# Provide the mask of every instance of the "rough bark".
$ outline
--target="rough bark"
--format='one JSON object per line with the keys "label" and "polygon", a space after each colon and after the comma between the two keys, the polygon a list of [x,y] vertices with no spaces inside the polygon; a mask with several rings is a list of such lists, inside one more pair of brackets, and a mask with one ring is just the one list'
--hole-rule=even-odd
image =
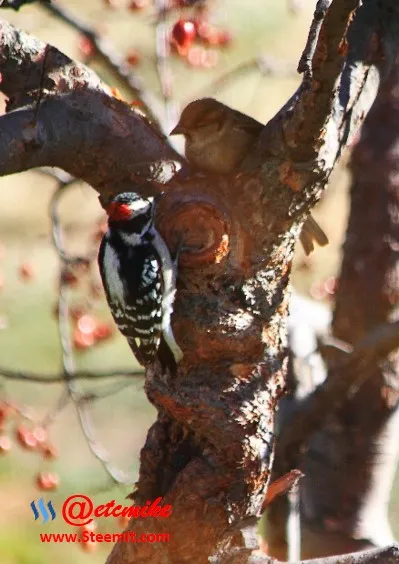
{"label": "rough bark", "polygon": [[0,119],[0,174],[9,174],[42,165],[58,166],[93,185],[103,196],[131,189],[144,194],[166,192],[158,206],[157,225],[172,250],[182,238],[186,249],[181,255],[173,331],[185,355],[174,376],[162,374],[157,364],[146,372],[146,392],[158,410],[158,419],[149,432],[141,458],[141,471],[134,498],[139,501],[160,497],[173,506],[173,515],[165,522],[146,519],[129,524],[136,533],[166,530],[172,535],[170,544],[118,543],[109,558],[109,563],[148,562],[207,562],[210,555],[246,544],[239,522],[260,512],[273,460],[275,407],[283,389],[287,362],[286,321],[288,310],[288,284],[294,245],[306,216],[318,198],[345,143],[352,138],[376,94],[380,74],[389,71],[399,35],[399,8],[394,0],[376,1],[335,0],[319,2],[301,70],[305,72],[302,87],[266,127],[253,154],[232,179],[193,175],[189,169],[169,180],[179,160],[157,131],[120,100],[116,100],[89,70],[2,22],[0,29],[0,70],[3,78],[0,88],[9,97],[8,114]]}
{"label": "rough bark", "polygon": [[[321,558],[317,558],[309,560],[302,560],[296,564],[387,564],[396,564],[399,560],[399,550],[397,545],[393,545],[382,549],[377,549],[348,554],[344,555]],[[282,562],[258,553],[254,552],[249,549],[236,549],[233,553],[229,553],[226,558],[221,557],[217,560],[217,564],[283,564]]]}
{"label": "rough bark", "polygon": [[[356,347],[351,355],[329,349],[327,360],[329,367],[328,381],[301,405],[291,424],[282,434],[280,462],[298,465],[307,476],[302,482],[302,512],[305,524],[304,535],[304,555],[308,557],[342,553],[352,550],[387,544],[393,540],[387,513],[389,499],[398,457],[398,443],[399,415],[397,411],[399,380],[399,333],[398,314],[399,264],[398,260],[399,226],[398,140],[399,122],[398,98],[399,68],[396,64],[391,75],[382,87],[362,129],[360,139],[354,149],[351,162],[352,178],[350,214],[332,328],[334,336]],[[271,512],[273,554],[284,554],[283,511],[281,501]],[[382,346],[377,357],[370,354],[379,340]],[[308,442],[309,450],[301,461],[299,455]]]}

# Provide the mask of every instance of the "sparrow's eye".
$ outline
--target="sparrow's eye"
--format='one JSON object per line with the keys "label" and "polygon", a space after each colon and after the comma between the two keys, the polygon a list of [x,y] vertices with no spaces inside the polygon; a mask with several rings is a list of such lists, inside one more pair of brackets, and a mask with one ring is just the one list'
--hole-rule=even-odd
{"label": "sparrow's eye", "polygon": [[218,112],[209,112],[204,116],[203,116],[199,119],[197,123],[197,127],[200,128],[212,125],[213,126],[217,125],[216,126],[218,130],[220,129],[222,124],[220,122],[220,116]]}

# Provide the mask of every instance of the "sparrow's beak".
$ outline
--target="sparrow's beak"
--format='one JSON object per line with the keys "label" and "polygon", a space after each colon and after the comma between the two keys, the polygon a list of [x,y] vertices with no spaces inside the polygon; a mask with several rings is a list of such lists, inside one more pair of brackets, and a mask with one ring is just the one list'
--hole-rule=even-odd
{"label": "sparrow's beak", "polygon": [[186,132],[186,129],[178,123],[174,129],[170,132],[170,135],[183,134],[183,136]]}

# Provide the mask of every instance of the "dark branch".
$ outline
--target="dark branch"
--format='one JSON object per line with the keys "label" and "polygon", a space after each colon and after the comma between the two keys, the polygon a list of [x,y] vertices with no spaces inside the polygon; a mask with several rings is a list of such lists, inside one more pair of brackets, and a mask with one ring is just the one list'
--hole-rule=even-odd
{"label": "dark branch", "polygon": [[[85,181],[102,192],[110,191],[115,192],[131,189],[133,184],[141,184],[149,178],[161,181],[173,175],[179,166],[180,157],[168,147],[161,135],[142,116],[123,102],[111,96],[93,72],[83,65],[73,62],[54,48],[46,51],[46,45],[18,31],[6,22],[0,22],[0,65],[2,69],[1,89],[12,101],[12,111],[0,118],[2,133],[0,141],[0,174],[4,175],[42,166],[56,166]],[[47,53],[46,63],[47,75],[44,81],[45,91],[37,117],[34,110],[41,78],[43,56]]]}
{"label": "dark branch", "polygon": [[[314,391],[311,395],[298,405],[298,412],[293,415],[289,423],[284,425],[283,431],[277,444],[276,458],[280,461],[282,472],[298,467],[300,459],[303,453],[303,448],[316,430],[322,428],[323,424],[331,414],[337,411],[347,399],[357,391],[373,373],[374,366],[380,360],[386,358],[389,353],[399,347],[399,322],[383,324],[371,332],[355,346],[353,352],[346,355],[343,362],[335,366],[330,372],[329,378]],[[343,369],[348,376],[344,378],[340,377]]]}
{"label": "dark branch", "polygon": [[[399,545],[392,545],[392,546],[370,550],[347,554],[298,561],[297,564],[395,564],[399,563]],[[269,557],[251,548],[237,549],[233,552],[228,551],[224,554],[219,554],[216,561],[214,558],[209,561],[213,564],[242,564],[284,564],[284,562]]]}
{"label": "dark branch", "polygon": [[[16,371],[0,367],[0,377],[15,381],[25,381],[33,383],[48,384],[65,383],[65,375],[61,373],[59,374],[48,374],[50,375],[32,373],[23,371]],[[141,371],[119,370],[101,371],[96,372],[86,371],[76,371],[69,377],[73,380],[102,380],[110,378],[122,377],[131,378],[143,378],[145,374]]]}
{"label": "dark branch", "polygon": [[25,5],[34,3],[39,1],[43,3],[49,4],[52,0],[0,0],[0,8],[10,8],[16,11],[18,11],[21,7]]}

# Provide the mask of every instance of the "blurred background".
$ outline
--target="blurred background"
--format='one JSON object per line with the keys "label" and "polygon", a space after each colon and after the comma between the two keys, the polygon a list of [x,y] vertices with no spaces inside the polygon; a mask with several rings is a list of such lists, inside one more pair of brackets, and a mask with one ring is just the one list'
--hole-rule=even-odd
{"label": "blurred background", "polygon": [[[0,441],[0,485],[2,508],[0,515],[0,552],[2,564],[34,564],[50,561],[82,563],[88,559],[84,551],[91,552],[91,562],[103,562],[110,549],[105,543],[96,547],[39,543],[39,532],[70,532],[60,518],[45,526],[33,519],[29,503],[40,498],[51,499],[57,512],[66,497],[74,493],[85,493],[99,503],[115,499],[121,504],[132,487],[115,485],[88,447],[73,404],[63,407],[64,387],[58,383],[35,383],[0,377],[3,429]],[[210,95],[264,122],[271,118],[292,94],[299,82],[296,66],[305,43],[315,2],[311,0],[300,2],[265,0],[212,0],[202,17],[209,27],[202,32],[202,39],[191,42],[189,29],[184,24],[196,14],[178,1],[166,16],[165,25],[171,40],[171,53],[166,61],[172,105],[165,125],[172,128],[181,108],[192,99]],[[54,177],[34,171],[0,179],[0,368],[50,376],[60,374],[62,367],[57,318],[60,269],[59,258],[52,244],[49,205],[56,186]],[[105,380],[85,380],[77,384],[81,392],[101,395],[89,404],[96,443],[107,451],[109,460],[134,483],[137,477],[139,452],[156,414],[143,393],[143,378],[119,377]],[[63,6],[109,41],[162,105],[165,92],[165,81],[160,79],[156,48],[157,20],[155,2],[118,0],[61,0],[56,4]],[[138,368],[125,341],[115,330],[104,302],[96,263],[95,259],[84,268],[63,273],[70,309],[70,328],[76,370],[132,372]],[[328,236],[331,244],[305,258],[298,246],[292,281],[298,292],[332,309],[348,210],[348,175],[346,168],[347,154],[334,172],[329,188],[314,214]],[[82,183],[76,183],[65,192],[60,204],[60,219],[68,253],[96,253],[104,226],[103,213],[94,190]],[[2,9],[0,16],[35,36],[54,45],[73,59],[85,60],[91,53],[90,41],[34,3],[17,13]],[[89,63],[109,86],[118,88],[122,97],[133,101],[132,93],[95,56]],[[46,429],[45,447],[28,448],[31,430],[45,425]],[[391,514],[395,533],[399,535],[399,491],[397,487],[391,503]],[[98,532],[116,532],[115,523],[102,518]]]}

